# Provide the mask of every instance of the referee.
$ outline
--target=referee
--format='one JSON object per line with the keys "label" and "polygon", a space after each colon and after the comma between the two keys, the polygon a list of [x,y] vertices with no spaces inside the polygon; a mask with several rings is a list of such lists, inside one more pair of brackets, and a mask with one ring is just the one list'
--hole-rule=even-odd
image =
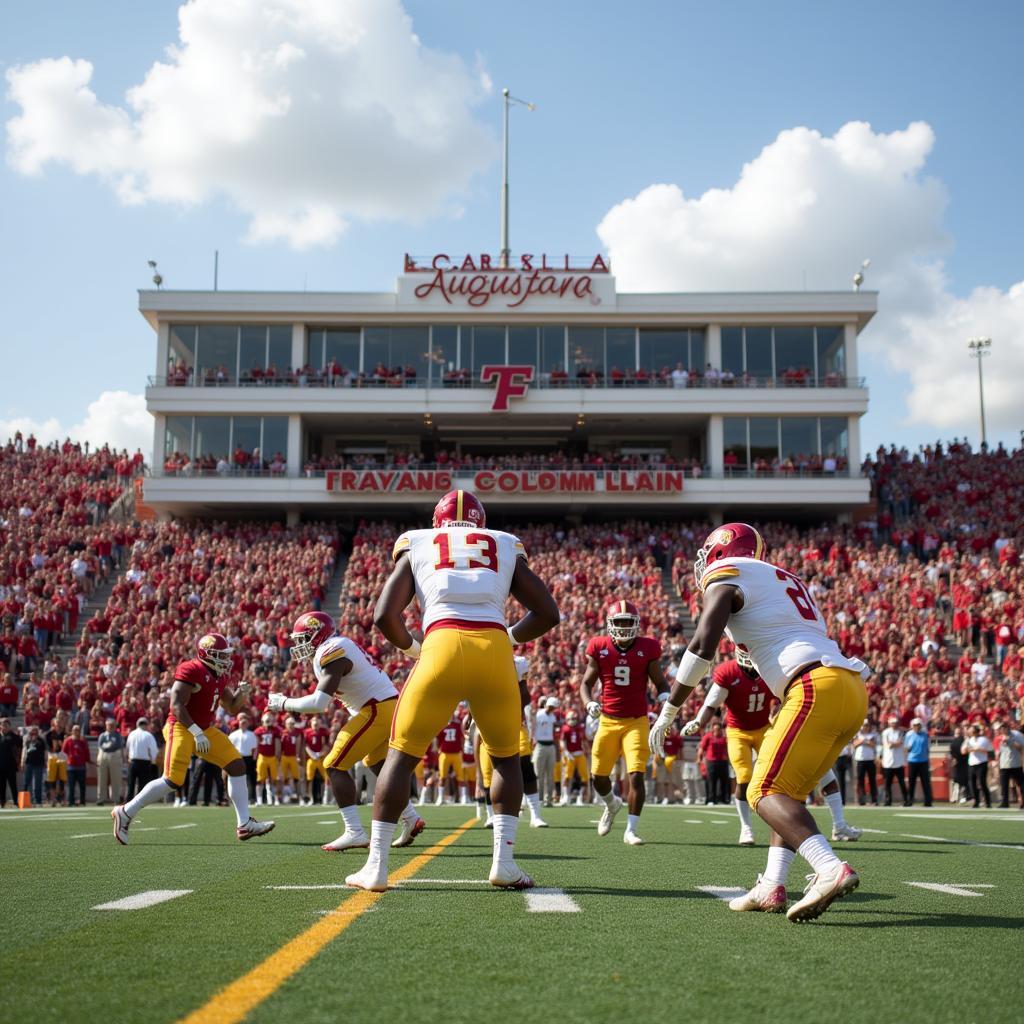
{"label": "referee", "polygon": [[128,789],[125,799],[130,801],[136,793],[146,786],[154,776],[154,764],[159,752],[157,741],[148,728],[148,719],[143,717],[138,719],[136,727],[128,736],[126,743],[126,751],[129,762]]}

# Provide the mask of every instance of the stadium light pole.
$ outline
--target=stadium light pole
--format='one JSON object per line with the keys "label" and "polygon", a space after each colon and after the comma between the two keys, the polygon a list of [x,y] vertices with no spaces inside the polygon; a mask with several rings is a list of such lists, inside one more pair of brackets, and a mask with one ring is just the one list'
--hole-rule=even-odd
{"label": "stadium light pole", "polygon": [[990,354],[992,342],[990,337],[973,337],[968,339],[967,346],[969,350],[970,358],[977,358],[978,368],[979,400],[980,414],[981,440],[982,445],[987,447],[986,425],[984,401],[982,364],[983,358]]}
{"label": "stadium light pole", "polygon": [[509,236],[509,112],[510,106],[516,104],[524,106],[530,111],[536,110],[535,104],[511,96],[509,89],[505,87],[502,91],[503,99],[503,175],[502,192],[501,235],[499,259],[499,265],[503,268],[508,268],[510,261]]}

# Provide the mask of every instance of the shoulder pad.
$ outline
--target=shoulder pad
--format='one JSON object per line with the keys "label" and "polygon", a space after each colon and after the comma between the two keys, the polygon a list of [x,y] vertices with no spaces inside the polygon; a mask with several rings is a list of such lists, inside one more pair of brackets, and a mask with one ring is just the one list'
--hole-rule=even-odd
{"label": "shoulder pad", "polygon": [[722,582],[726,583],[733,582],[740,574],[739,567],[726,561],[719,561],[710,566],[701,578],[700,583],[700,588],[703,592],[712,584]]}
{"label": "shoulder pad", "polygon": [[349,657],[344,642],[344,638],[340,636],[335,636],[325,641],[317,651],[317,658],[321,667],[344,658]]}
{"label": "shoulder pad", "polygon": [[409,551],[411,544],[411,539],[408,532],[399,536],[394,545],[392,553],[392,558],[393,562],[398,560],[401,555]]}

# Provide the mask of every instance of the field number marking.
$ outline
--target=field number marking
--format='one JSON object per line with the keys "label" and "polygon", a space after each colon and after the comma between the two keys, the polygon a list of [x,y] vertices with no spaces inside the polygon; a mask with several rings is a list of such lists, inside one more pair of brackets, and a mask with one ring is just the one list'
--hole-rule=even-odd
{"label": "field number marking", "polygon": [[527,911],[533,913],[579,913],[582,909],[572,897],[568,895],[561,888],[534,888],[536,889],[523,891],[527,906]]}
{"label": "field number marking", "polygon": [[91,909],[105,911],[128,911],[148,908],[191,893],[194,890],[186,889],[184,890],[151,890],[142,892],[135,895],[95,906]]}
{"label": "field number marking", "polygon": [[719,899],[727,902],[737,896],[746,893],[747,889],[739,887],[695,886],[697,890],[713,896]]}

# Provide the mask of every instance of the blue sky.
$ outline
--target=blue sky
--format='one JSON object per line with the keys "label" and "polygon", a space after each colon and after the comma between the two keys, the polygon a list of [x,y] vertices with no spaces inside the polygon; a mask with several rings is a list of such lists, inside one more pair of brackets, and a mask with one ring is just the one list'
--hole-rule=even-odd
{"label": "blue sky", "polygon": [[[495,89],[467,100],[467,119],[498,143],[501,85],[538,104],[537,112],[514,111],[512,249],[589,254],[603,246],[595,230],[612,208],[656,183],[675,183],[689,199],[714,188],[733,189],[743,168],[784,130],[806,125],[828,138],[849,121],[868,121],[876,134],[904,131],[912,122],[927,121],[935,136],[917,180],[939,179],[948,201],[940,224],[949,241],[923,257],[943,261],[943,291],[912,330],[919,343],[932,332],[952,375],[974,370],[956,342],[966,316],[980,319],[974,333],[993,333],[997,352],[988,364],[994,387],[1020,364],[1019,305],[1007,291],[1022,278],[1019,240],[1024,231],[1019,189],[1024,143],[1020,126],[1022,6],[1014,3],[729,3],[520,3],[514,6],[409,0],[404,5],[423,47],[460,58],[470,78],[485,70]],[[207,287],[212,281],[213,250],[220,249],[221,288],[388,289],[405,252],[497,250],[500,164],[474,147],[463,155],[471,172],[430,217],[362,218],[348,208],[348,228],[332,244],[296,251],[282,239],[248,244],[249,215],[221,194],[191,206],[155,200],[125,206],[106,180],[53,159],[30,177],[6,163],[0,169],[0,210],[6,243],[0,249],[5,311],[0,336],[8,373],[0,408],[0,423],[18,418],[77,424],[102,391],[140,392],[154,365],[154,335],[136,311],[135,288],[148,286],[147,258],[157,258],[168,287]],[[0,59],[4,72],[49,58],[85,58],[94,66],[90,86],[102,104],[125,106],[125,94],[178,37],[178,4],[164,1],[6,5],[0,10]],[[965,432],[976,438],[976,407],[968,403],[946,422],[923,422],[919,395],[915,422],[908,421],[908,397],[920,382],[889,357],[909,327],[879,319],[860,367],[871,387],[871,409],[862,427],[865,446],[887,439],[909,444]],[[994,390],[990,436],[1014,441],[1024,421]],[[940,309],[981,286],[996,292],[952,318]],[[838,262],[853,269],[870,252],[846,251],[837,237]],[[814,264],[809,287],[847,287],[848,277],[816,281]],[[10,94],[2,106],[5,123],[21,112]],[[315,138],[294,159],[316,159]]]}

